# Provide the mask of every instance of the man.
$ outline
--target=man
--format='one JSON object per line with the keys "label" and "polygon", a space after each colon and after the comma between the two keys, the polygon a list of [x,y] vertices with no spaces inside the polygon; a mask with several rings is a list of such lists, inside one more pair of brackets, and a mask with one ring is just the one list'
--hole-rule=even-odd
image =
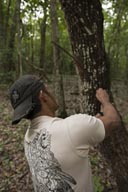
{"label": "man", "polygon": [[28,162],[32,176],[35,192],[93,192],[93,187],[90,163],[89,164],[88,154],[90,146],[96,145],[104,139],[105,135],[110,133],[112,129],[116,128],[120,123],[120,118],[117,112],[109,100],[109,97],[106,91],[101,88],[97,89],[96,96],[101,103],[104,116],[97,115],[97,117],[86,115],[88,114],[79,114],[73,115],[64,119],[59,118],[55,117],[55,111],[57,110],[58,106],[54,97],[50,93],[47,89],[42,81],[38,77],[31,75],[26,75],[15,81],[10,90],[10,96],[12,105],[14,109],[14,114],[12,124],[17,124],[23,118],[31,120],[31,124],[26,133],[25,138],[25,152]]}

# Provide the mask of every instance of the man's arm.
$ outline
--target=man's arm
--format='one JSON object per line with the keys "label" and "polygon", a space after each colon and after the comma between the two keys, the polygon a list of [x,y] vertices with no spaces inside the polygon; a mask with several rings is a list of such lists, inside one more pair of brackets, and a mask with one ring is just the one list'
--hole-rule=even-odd
{"label": "man's arm", "polygon": [[102,116],[98,114],[95,116],[98,118],[103,122],[106,132],[106,135],[109,135],[113,129],[114,129],[120,126],[121,124],[121,120],[119,115],[117,111],[113,105],[111,103],[109,99],[109,96],[105,90],[101,88],[99,88],[96,92],[96,96],[99,101],[100,101],[103,114],[103,116]]}

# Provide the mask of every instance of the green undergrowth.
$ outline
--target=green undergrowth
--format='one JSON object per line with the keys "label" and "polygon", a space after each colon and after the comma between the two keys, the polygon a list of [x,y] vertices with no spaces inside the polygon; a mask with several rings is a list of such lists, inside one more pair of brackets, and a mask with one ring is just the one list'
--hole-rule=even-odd
{"label": "green undergrowth", "polygon": [[101,178],[99,176],[95,175],[93,177],[94,187],[94,191],[97,192],[103,192],[104,188],[104,187],[101,183]]}
{"label": "green undergrowth", "polygon": [[91,164],[93,171],[93,178],[94,188],[94,192],[103,192],[104,188],[104,187],[101,181],[101,178],[98,174],[98,165],[100,162],[98,161],[100,161],[97,155],[98,154],[92,154],[90,158]]}
{"label": "green undergrowth", "polygon": [[124,115],[123,120],[125,124],[128,124],[128,113]]}

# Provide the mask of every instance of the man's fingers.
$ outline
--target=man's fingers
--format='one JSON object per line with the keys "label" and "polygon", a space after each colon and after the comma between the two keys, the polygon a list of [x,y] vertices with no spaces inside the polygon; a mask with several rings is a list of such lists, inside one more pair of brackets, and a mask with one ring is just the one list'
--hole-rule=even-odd
{"label": "man's fingers", "polygon": [[100,89],[97,89],[96,93],[96,97],[102,104],[108,102],[109,102],[109,96],[106,90],[102,88],[98,88]]}
{"label": "man's fingers", "polygon": [[107,92],[102,88],[98,88],[96,91],[97,95],[99,93]]}

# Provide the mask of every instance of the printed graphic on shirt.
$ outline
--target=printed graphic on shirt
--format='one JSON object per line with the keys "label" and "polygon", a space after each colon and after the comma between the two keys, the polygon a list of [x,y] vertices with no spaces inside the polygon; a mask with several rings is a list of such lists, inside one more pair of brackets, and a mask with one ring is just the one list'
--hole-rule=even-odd
{"label": "printed graphic on shirt", "polygon": [[73,177],[62,171],[62,170],[57,160],[54,156],[53,152],[50,151],[51,137],[49,133],[46,129],[44,129],[39,132],[33,140],[33,141],[29,143],[25,142],[25,151],[26,155],[30,168],[30,170],[32,174],[33,181],[35,192],[74,192],[74,191],[71,186],[71,184],[75,186],[76,182]]}

